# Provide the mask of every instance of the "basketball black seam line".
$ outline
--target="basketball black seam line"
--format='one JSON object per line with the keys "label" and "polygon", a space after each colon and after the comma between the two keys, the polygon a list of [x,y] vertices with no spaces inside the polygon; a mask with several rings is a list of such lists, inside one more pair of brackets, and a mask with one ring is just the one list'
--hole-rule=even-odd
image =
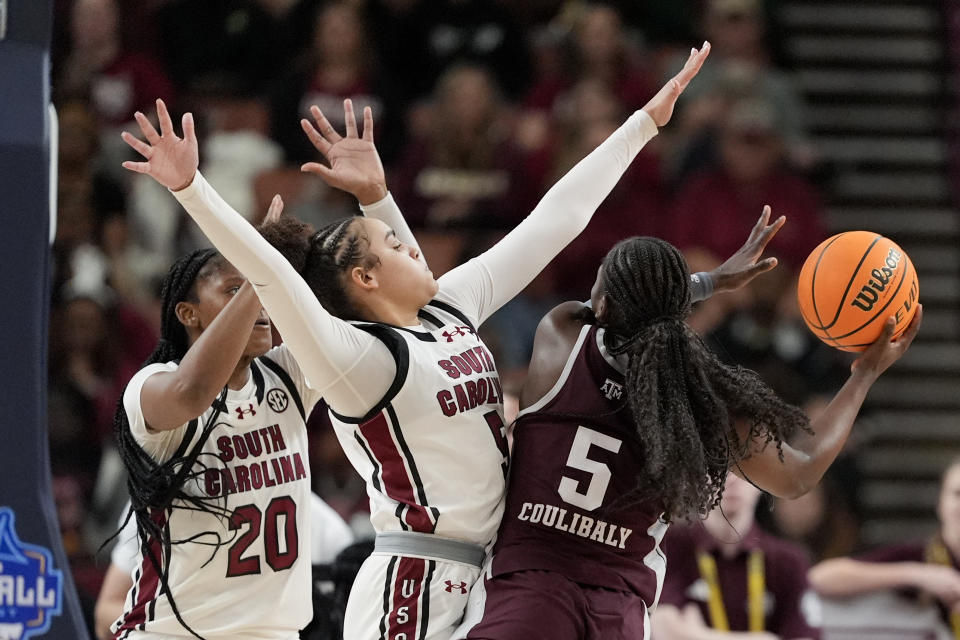
{"label": "basketball black seam line", "polygon": [[830,338],[828,330],[837,322],[844,306],[845,301],[854,280],[869,255],[879,240],[883,237],[877,234],[874,239],[864,252],[861,258],[849,279],[839,303],[833,319],[828,325],[824,325],[820,327]]}
{"label": "basketball black seam line", "polygon": [[811,276],[811,282],[810,289],[812,306],[817,319],[817,326],[822,328],[822,323],[816,301],[815,288],[816,278],[820,263],[824,255],[829,247],[848,232],[844,232],[833,238],[821,251],[814,266],[813,272]]}

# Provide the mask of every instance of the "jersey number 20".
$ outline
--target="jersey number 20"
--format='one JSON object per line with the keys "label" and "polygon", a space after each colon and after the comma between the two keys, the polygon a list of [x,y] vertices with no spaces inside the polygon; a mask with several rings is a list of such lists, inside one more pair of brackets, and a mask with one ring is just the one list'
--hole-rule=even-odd
{"label": "jersey number 20", "polygon": [[579,482],[566,476],[562,477],[558,490],[560,496],[565,502],[590,512],[602,505],[611,477],[611,471],[606,464],[588,458],[590,447],[594,445],[614,453],[619,453],[622,441],[591,429],[579,425],[565,465],[589,473],[591,476],[585,492],[579,492]]}
{"label": "jersey number 20", "polygon": [[[237,507],[231,516],[229,525],[231,530],[238,530],[245,525],[249,525],[247,531],[240,535],[228,550],[229,559],[226,577],[231,577],[261,573],[261,564],[259,555],[242,556],[260,534],[263,522],[264,547],[266,563],[276,572],[290,568],[296,560],[299,552],[298,535],[296,519],[296,504],[290,496],[275,497],[263,513],[256,505],[250,504]],[[280,538],[282,534],[285,550],[280,551]],[[284,518],[282,532],[279,521],[281,514]]]}

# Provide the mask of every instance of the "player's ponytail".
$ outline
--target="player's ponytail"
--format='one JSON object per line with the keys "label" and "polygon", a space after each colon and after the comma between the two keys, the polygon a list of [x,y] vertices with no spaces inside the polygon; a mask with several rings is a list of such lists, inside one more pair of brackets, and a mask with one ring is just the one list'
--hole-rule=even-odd
{"label": "player's ponytail", "polygon": [[348,272],[357,265],[369,270],[379,264],[379,258],[369,250],[370,242],[358,217],[354,216],[338,219],[312,234],[310,227],[291,216],[283,216],[277,221],[261,226],[261,233],[291,264],[302,276],[323,306],[331,314],[345,320],[360,320],[360,314],[350,300],[347,291]]}
{"label": "player's ponytail", "polygon": [[680,252],[666,241],[645,237],[621,241],[605,257],[600,272],[608,307],[603,318],[605,346],[612,355],[627,355],[626,394],[636,431],[634,435],[644,450],[637,473],[637,498],[661,500],[667,520],[704,515],[719,503],[728,470],[747,455],[747,442],[741,442],[734,425],[737,418],[751,420],[750,439],[781,444],[799,430],[809,429],[808,420],[801,410],[783,401],[751,370],[723,365],[684,322],[691,309],[688,266]]}
{"label": "player's ponytail", "polygon": [[[217,422],[227,391],[225,386],[213,404],[216,408],[203,426],[196,444],[187,451],[164,462],[158,462],[142,448],[131,433],[129,421],[121,398],[115,413],[114,428],[119,453],[127,471],[131,506],[124,524],[133,516],[136,522],[141,551],[159,577],[161,589],[158,595],[165,594],[177,619],[184,628],[197,638],[201,638],[182,618],[169,585],[171,546],[194,540],[172,540],[166,522],[172,508],[202,511],[229,518],[221,497],[202,497],[186,490],[184,485],[202,475],[207,467],[200,458],[204,443]],[[194,282],[206,275],[221,257],[214,249],[202,249],[183,257],[172,265],[163,283],[162,292],[161,336],[155,349],[143,365],[178,361],[187,353],[189,342],[185,328],[176,316],[176,305],[195,296]],[[216,542],[200,542],[212,545],[211,555],[224,543],[212,531],[210,537],[216,537]],[[161,557],[156,557],[158,544]]]}

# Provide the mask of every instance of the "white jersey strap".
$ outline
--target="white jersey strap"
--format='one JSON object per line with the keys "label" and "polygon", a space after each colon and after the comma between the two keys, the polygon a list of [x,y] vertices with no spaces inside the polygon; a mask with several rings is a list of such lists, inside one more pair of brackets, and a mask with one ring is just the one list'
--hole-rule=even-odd
{"label": "white jersey strap", "polygon": [[[306,420],[305,408],[297,388],[289,374],[286,370],[273,360],[266,356],[261,356],[259,359],[262,363],[265,366],[281,379],[294,401],[302,420]],[[263,390],[258,386],[257,393],[258,402],[262,402],[263,398]],[[252,365],[252,371],[259,373],[258,369]],[[262,374],[260,374],[260,381],[263,381]]]}
{"label": "white jersey strap", "polygon": [[463,312],[450,304],[434,299],[425,306],[429,307],[432,306],[454,317],[468,327],[475,333],[476,332],[476,328]]}

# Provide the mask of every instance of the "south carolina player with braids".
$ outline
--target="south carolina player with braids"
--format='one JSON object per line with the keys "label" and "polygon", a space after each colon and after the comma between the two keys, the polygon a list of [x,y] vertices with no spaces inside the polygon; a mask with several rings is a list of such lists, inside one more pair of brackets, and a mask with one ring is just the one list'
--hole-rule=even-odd
{"label": "south carolina player with braids", "polygon": [[[618,243],[604,258],[588,304],[568,301],[552,310],[538,326],[529,373],[521,393],[505,513],[485,577],[473,588],[465,621],[454,638],[501,640],[548,638],[555,640],[637,640],[650,638],[649,610],[656,606],[666,566],[659,544],[671,519],[704,516],[719,502],[729,470],[776,496],[797,497],[814,488],[843,445],[870,386],[908,347],[919,329],[920,313],[903,336],[894,342],[892,317],[880,338],[855,361],[850,378],[812,425],[800,409],[784,402],[750,370],[721,363],[684,322],[691,309],[690,277],[684,258],[675,247],[659,239],[638,236]],[[717,292],[734,288],[775,265],[774,258],[758,261],[768,241],[784,222],[784,217],[768,226],[770,207],[766,207],[744,246],[712,275]]]}
{"label": "south carolina player with braids", "polygon": [[477,336],[475,328],[527,286],[558,252],[578,235],[644,144],[670,119],[678,96],[710,53],[706,43],[702,50],[693,49],[685,68],[647,104],[551,188],[531,214],[491,250],[434,280],[380,177],[371,183],[363,170],[372,150],[372,113],[365,109],[363,138],[359,137],[352,105],[347,104],[347,137],[342,139],[316,111],[320,134],[304,121],[305,130],[332,166],[309,165],[330,183],[354,192],[367,213],[382,218],[349,217],[308,236],[296,221],[286,221],[271,232],[279,253],[211,189],[197,170],[198,153],[191,115],[183,116],[184,139],[177,138],[165,107],[158,101],[161,136],[141,113],[136,115],[147,143],[125,133],[124,138],[147,161],[123,163],[129,169],[148,174],[172,191],[214,244],[249,278],[314,389],[320,391],[331,408],[331,418],[344,451],[368,485],[372,522],[377,532],[376,549],[356,579],[347,609],[344,635],[351,640],[382,638],[401,640],[448,638],[462,617],[468,585],[474,582],[502,514],[508,455],[502,415],[502,392],[492,356]]}
{"label": "south carolina player with braids", "polygon": [[[305,417],[320,397],[304,383],[302,373],[285,346],[272,349],[271,325],[250,283],[214,249],[203,249],[176,260],[163,281],[161,339],[145,365],[129,382],[114,418],[119,451],[129,474],[128,486],[140,541],[140,558],[121,618],[112,626],[116,638],[257,638],[294,639],[311,618],[310,483]],[[276,198],[267,219],[276,218],[283,203]]]}

